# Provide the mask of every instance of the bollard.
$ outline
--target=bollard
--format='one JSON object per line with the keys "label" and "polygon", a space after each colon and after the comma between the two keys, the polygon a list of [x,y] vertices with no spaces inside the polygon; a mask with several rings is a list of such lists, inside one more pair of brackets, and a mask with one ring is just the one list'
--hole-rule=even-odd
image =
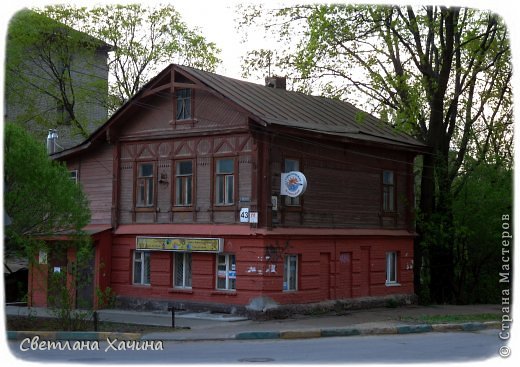
{"label": "bollard", "polygon": [[97,311],[94,311],[93,314],[94,330],[95,331],[97,332],[98,330],[98,316]]}
{"label": "bollard", "polygon": [[171,326],[173,328],[175,328],[175,307],[173,306],[169,308],[168,307],[168,311],[171,311],[172,318],[170,319],[172,319]]}

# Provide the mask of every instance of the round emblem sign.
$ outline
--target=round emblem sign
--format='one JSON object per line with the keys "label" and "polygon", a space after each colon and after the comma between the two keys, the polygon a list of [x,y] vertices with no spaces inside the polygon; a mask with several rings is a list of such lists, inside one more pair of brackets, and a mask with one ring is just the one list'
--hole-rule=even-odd
{"label": "round emblem sign", "polygon": [[286,195],[290,197],[297,197],[301,195],[305,192],[307,186],[307,182],[306,178],[303,173],[296,171],[292,171],[287,173],[282,174],[282,183],[281,181],[282,187],[281,194]]}

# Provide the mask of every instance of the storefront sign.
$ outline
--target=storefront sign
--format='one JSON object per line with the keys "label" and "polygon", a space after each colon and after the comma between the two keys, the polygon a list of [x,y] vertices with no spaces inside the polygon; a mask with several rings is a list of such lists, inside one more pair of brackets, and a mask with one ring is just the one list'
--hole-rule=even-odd
{"label": "storefront sign", "polygon": [[136,242],[136,250],[143,250],[165,251],[184,252],[196,252],[219,253],[223,251],[223,238],[191,238],[169,237],[137,237]]}
{"label": "storefront sign", "polygon": [[297,197],[301,195],[305,192],[307,185],[307,181],[305,176],[303,173],[296,171],[292,171],[290,172],[281,174],[281,188],[280,195],[286,195],[290,197]]}

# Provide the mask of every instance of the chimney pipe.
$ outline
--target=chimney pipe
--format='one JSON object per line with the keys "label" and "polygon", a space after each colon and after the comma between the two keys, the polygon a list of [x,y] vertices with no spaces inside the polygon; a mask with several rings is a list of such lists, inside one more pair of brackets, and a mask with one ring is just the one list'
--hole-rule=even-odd
{"label": "chimney pipe", "polygon": [[265,78],[265,83],[266,87],[268,87],[276,89],[281,89],[286,90],[286,77],[274,76],[269,76]]}
{"label": "chimney pipe", "polygon": [[57,145],[58,133],[56,129],[49,129],[47,139],[47,151],[49,155],[56,153],[57,149]]}

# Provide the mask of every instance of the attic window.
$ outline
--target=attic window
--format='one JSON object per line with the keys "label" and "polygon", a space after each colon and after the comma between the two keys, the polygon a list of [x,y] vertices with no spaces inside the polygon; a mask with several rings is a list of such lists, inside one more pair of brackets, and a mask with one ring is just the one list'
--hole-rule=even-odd
{"label": "attic window", "polygon": [[176,115],[176,120],[184,120],[192,118],[191,109],[191,89],[180,89],[176,91],[177,102]]}

